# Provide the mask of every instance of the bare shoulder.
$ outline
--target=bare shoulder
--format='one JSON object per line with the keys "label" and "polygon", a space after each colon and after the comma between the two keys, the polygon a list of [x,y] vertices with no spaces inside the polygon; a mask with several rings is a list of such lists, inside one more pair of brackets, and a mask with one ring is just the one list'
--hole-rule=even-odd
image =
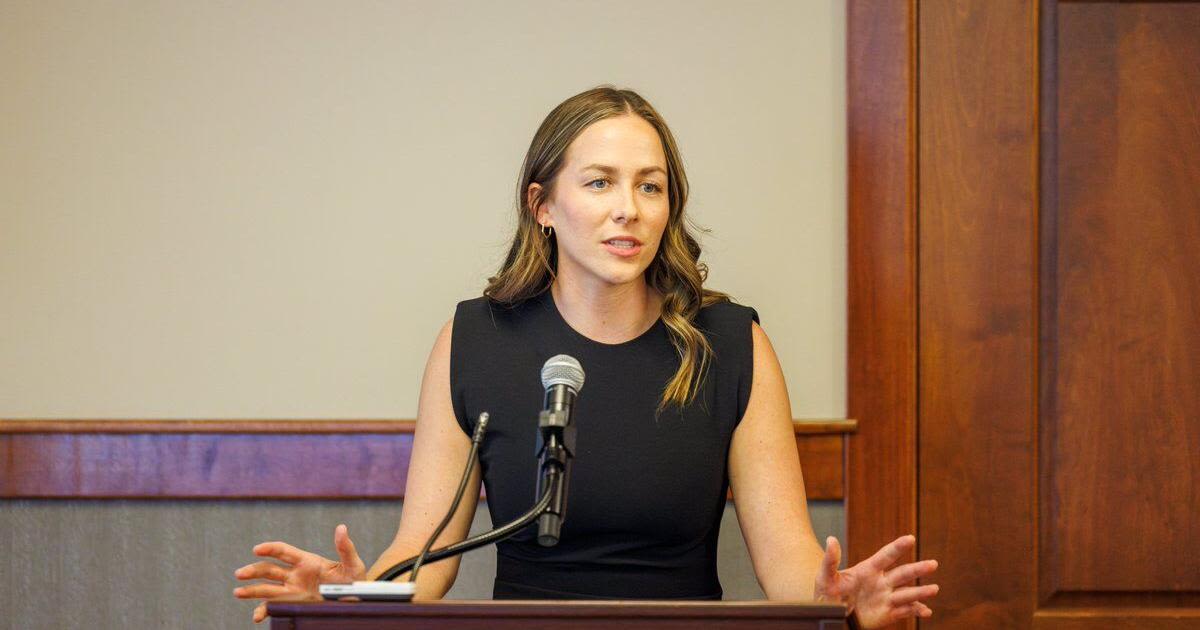
{"label": "bare shoulder", "polygon": [[442,326],[435,340],[431,355],[431,359],[435,356],[444,356],[448,362],[450,352],[454,320],[453,315]]}
{"label": "bare shoulder", "polygon": [[767,334],[757,321],[751,321],[752,336],[753,344],[753,356],[755,372],[759,373],[760,369],[774,371],[781,371],[780,365],[772,344]]}
{"label": "bare shoulder", "polygon": [[418,406],[418,426],[423,419],[436,418],[439,423],[451,424],[454,417],[450,400],[450,370],[451,344],[453,328],[453,316],[441,328],[435,340],[427,361],[422,379],[421,394]]}
{"label": "bare shoulder", "polygon": [[787,420],[790,427],[790,404],[781,365],[765,330],[756,322],[751,322],[753,345],[753,376],[750,396],[745,416],[740,426],[754,427],[763,422],[776,423],[782,419]]}
{"label": "bare shoulder", "polygon": [[765,347],[770,347],[770,342],[766,333],[758,322],[752,320],[751,323],[752,334],[756,350],[760,347],[760,345],[765,344]]}

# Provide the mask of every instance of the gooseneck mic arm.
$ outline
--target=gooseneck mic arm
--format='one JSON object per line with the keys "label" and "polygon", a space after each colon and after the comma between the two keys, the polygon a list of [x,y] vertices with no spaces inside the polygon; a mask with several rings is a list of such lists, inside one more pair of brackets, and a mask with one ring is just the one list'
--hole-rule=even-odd
{"label": "gooseneck mic arm", "polygon": [[473,439],[466,469],[448,513],[418,555],[394,565],[379,576],[377,581],[390,581],[411,570],[410,581],[415,581],[419,569],[423,564],[436,562],[512,536],[538,519],[538,543],[544,547],[557,544],[566,508],[566,489],[571,459],[575,448],[575,432],[570,418],[576,397],[584,382],[585,375],[578,361],[568,355],[556,355],[545,362],[541,375],[546,394],[544,408],[539,415],[538,457],[540,470],[534,507],[517,519],[496,529],[439,549],[429,551],[434,542],[448,524],[456,511],[471,473],[487,422],[487,414],[481,414]]}
{"label": "gooseneck mic arm", "polygon": [[[472,550],[507,538],[515,534],[523,528],[536,520],[546,509],[550,505],[553,493],[553,488],[546,491],[535,506],[519,518],[503,526],[493,530],[445,547],[430,551],[425,559],[425,563],[431,563],[461,554]],[[395,565],[379,576],[378,581],[390,581],[410,570],[415,564],[418,557],[414,556]],[[557,477],[557,473],[549,473]]]}
{"label": "gooseneck mic arm", "polygon": [[486,411],[479,415],[475,430],[473,434],[471,447],[467,460],[467,465],[449,510],[442,521],[431,535],[422,549],[415,559],[409,581],[415,583],[420,567],[425,561],[435,541],[449,524],[457,510],[474,467],[476,456],[490,417]]}

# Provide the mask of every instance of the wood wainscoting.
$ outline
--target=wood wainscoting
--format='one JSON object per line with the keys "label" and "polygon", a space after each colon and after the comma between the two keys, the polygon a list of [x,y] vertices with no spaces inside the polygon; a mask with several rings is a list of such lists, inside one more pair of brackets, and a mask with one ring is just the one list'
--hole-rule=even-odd
{"label": "wood wainscoting", "polygon": [[[247,420],[104,420],[0,420],[0,498],[119,499],[403,499],[415,425],[414,420]],[[794,426],[809,499],[841,500],[844,494],[846,437],[857,427],[854,420],[795,421]]]}

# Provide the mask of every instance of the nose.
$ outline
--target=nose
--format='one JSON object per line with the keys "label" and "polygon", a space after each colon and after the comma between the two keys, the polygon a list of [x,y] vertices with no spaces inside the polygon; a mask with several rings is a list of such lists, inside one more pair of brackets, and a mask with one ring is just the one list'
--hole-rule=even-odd
{"label": "nose", "polygon": [[615,222],[624,224],[630,222],[636,221],[640,214],[637,204],[636,191],[631,190],[625,195],[619,196],[620,201],[616,203],[611,213],[612,217]]}

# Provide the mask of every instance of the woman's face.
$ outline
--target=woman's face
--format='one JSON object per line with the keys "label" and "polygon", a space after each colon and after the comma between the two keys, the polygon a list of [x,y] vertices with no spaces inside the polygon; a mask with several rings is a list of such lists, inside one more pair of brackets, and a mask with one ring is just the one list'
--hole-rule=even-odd
{"label": "woman's face", "polygon": [[[548,199],[537,211],[538,223],[554,227],[558,247],[558,275],[586,285],[620,285],[642,281],[643,274],[655,257],[669,216],[669,206],[665,155],[655,128],[639,116],[628,114],[599,121],[589,126],[569,145],[563,166],[555,180],[553,199]],[[530,193],[541,186],[530,184]]]}

